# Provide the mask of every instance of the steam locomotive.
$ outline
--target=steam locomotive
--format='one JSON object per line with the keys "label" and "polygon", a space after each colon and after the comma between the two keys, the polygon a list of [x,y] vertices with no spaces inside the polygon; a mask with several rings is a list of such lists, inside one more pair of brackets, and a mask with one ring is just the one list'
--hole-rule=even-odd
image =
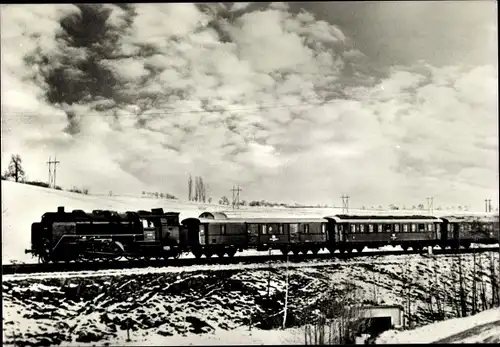
{"label": "steam locomotive", "polygon": [[164,212],[161,208],[143,211],[119,213],[115,211],[97,210],[87,213],[81,210],[66,211],[60,206],[56,212],[48,212],[43,215],[40,222],[33,223],[31,231],[31,249],[25,251],[37,257],[43,262],[107,262],[124,257],[129,260],[178,258],[182,253],[191,253],[197,258],[204,256],[208,258],[214,255],[232,257],[239,251],[254,249],[258,251],[278,249],[284,254],[292,253],[296,255],[310,252],[316,254],[324,248],[331,253],[338,251],[342,252],[362,251],[365,247],[376,248],[388,245],[401,246],[405,251],[409,249],[421,250],[425,247],[457,248],[461,246],[467,248],[473,243],[492,244],[499,242],[499,217],[485,216],[439,217],[429,216],[382,216],[338,215],[321,218],[230,218],[222,212],[204,212],[197,218],[187,218],[179,222],[179,212]]}

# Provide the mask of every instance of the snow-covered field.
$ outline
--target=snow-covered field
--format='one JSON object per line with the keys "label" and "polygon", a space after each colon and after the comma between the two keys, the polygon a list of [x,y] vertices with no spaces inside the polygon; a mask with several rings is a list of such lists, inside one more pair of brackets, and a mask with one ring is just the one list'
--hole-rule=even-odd
{"label": "snow-covered field", "polygon": [[[348,285],[354,286],[358,302],[396,304],[410,309],[411,321],[418,326],[432,322],[436,313],[436,298],[443,304],[445,317],[455,317],[458,297],[457,258],[440,256],[431,259],[415,255],[403,256],[404,262],[393,262],[390,258],[364,262],[342,261],[322,267],[292,267],[288,269],[289,297],[287,315],[287,330],[277,332],[282,324],[287,272],[284,267],[231,269],[164,272],[143,270],[115,275],[103,273],[96,276],[76,276],[55,278],[37,277],[20,279],[4,276],[2,283],[3,297],[4,342],[20,344],[42,342],[46,344],[80,345],[84,343],[116,345],[126,343],[126,324],[129,324],[130,345],[151,344],[279,344],[304,344],[302,325],[314,319],[314,312],[322,306],[322,299],[335,300]],[[474,277],[471,255],[461,257],[468,313],[472,304],[472,277],[476,278],[476,286],[485,290],[477,299],[478,308],[490,308],[492,298],[492,286],[489,275],[492,267],[498,272],[498,254],[477,254]],[[384,338],[395,338],[392,332]]]}

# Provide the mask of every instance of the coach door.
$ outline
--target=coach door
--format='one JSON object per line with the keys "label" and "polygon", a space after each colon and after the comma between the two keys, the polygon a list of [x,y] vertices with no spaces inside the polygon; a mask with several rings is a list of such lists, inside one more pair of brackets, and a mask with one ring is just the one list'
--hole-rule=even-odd
{"label": "coach door", "polygon": [[260,225],[258,224],[253,224],[249,223],[250,224],[247,224],[248,246],[254,246],[258,244],[259,238],[259,229]]}
{"label": "coach door", "polygon": [[268,224],[259,224],[259,238],[260,244],[266,244],[270,245],[282,243],[288,243],[288,238],[284,231],[284,225],[279,223],[272,223]]}

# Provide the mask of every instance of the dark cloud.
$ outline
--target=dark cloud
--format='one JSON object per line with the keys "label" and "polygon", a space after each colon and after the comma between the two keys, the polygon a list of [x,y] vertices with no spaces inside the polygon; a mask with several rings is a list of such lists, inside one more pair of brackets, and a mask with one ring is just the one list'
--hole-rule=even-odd
{"label": "dark cloud", "polygon": [[[494,183],[497,170],[491,159],[498,147],[496,127],[497,77],[492,66],[467,66],[480,52],[465,38],[463,49],[469,56],[459,68],[454,67],[455,42],[441,41],[447,35],[442,17],[423,21],[414,14],[430,16],[428,6],[401,4],[402,10],[383,3],[323,3],[307,3],[230,5],[210,4],[169,4],[18,6],[2,12],[2,50],[9,53],[2,56],[2,112],[2,133],[10,150],[29,152],[31,162],[38,160],[35,156],[56,152],[65,162],[65,175],[61,175],[70,185],[84,177],[92,187],[117,190],[143,189],[144,185],[168,184],[172,193],[182,196],[187,174],[203,175],[216,194],[225,191],[229,182],[245,184],[247,197],[282,200],[327,199],[341,188],[361,195],[359,199],[383,203],[398,195],[423,194],[458,181],[464,192],[477,174]],[[473,20],[461,19],[474,32],[479,29]],[[86,158],[96,158],[99,166],[89,166]],[[33,114],[29,120],[16,116],[29,111]],[[46,166],[33,170],[45,178]],[[451,18],[450,32],[457,32],[455,20]],[[420,23],[430,23],[434,36]],[[409,175],[414,186],[406,190]],[[478,196],[486,195],[486,190],[472,192]],[[448,61],[446,68],[437,66]],[[440,46],[444,52],[433,52]]]}

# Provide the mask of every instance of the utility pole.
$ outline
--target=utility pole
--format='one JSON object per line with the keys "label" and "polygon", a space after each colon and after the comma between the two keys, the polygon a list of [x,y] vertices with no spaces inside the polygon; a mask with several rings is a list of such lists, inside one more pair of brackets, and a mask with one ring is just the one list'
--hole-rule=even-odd
{"label": "utility pole", "polygon": [[232,191],[232,204],[234,210],[235,206],[236,205],[239,210],[239,200],[240,194],[239,194],[242,190],[238,185],[236,189],[235,186],[233,186]]}
{"label": "utility pole", "polygon": [[[55,188],[56,186],[56,178],[57,164],[59,164],[61,162],[56,160],[58,159],[55,157],[54,161],[51,161],[51,157],[49,155],[49,160],[47,163],[49,167],[49,187]],[[54,166],[53,171],[51,165],[54,164]]]}
{"label": "utility pole", "polygon": [[348,214],[349,212],[349,202],[350,196],[346,195],[342,195],[341,197],[342,201],[342,213]]}
{"label": "utility pole", "polygon": [[484,200],[485,202],[485,212],[491,212],[491,199],[486,199]]}
{"label": "utility pole", "polygon": [[431,215],[433,215],[433,199],[435,198],[431,197],[427,197],[426,200],[427,200],[428,212]]}

